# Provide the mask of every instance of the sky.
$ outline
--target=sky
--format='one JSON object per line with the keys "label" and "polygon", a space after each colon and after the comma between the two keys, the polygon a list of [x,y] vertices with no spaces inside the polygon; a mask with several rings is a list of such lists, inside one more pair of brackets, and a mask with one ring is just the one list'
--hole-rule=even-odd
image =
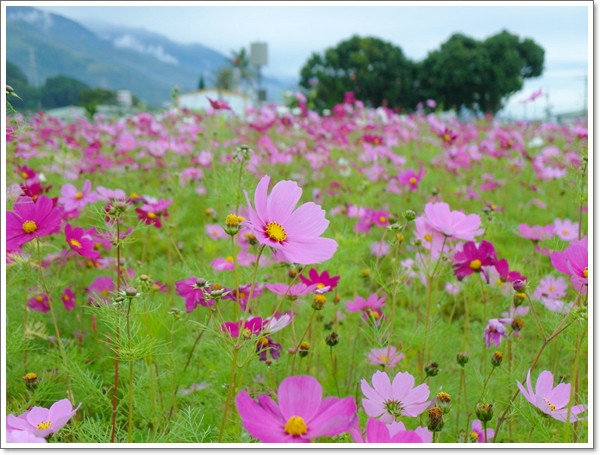
{"label": "sky", "polygon": [[[541,117],[549,103],[554,114],[579,110],[586,106],[587,98],[585,88],[591,44],[588,29],[588,15],[592,1],[568,2],[363,2],[358,6],[352,2],[174,2],[165,3],[88,2],[84,6],[55,2],[27,2],[27,4],[78,21],[94,20],[147,29],[182,43],[199,43],[230,56],[232,50],[249,49],[251,42],[262,41],[268,43],[268,63],[262,74],[289,79],[298,77],[300,69],[313,53],[320,53],[355,35],[376,37],[400,47],[408,58],[419,62],[456,32],[481,40],[505,30],[524,38],[531,38],[545,49],[545,70],[542,77],[526,81],[522,91],[512,96],[503,114],[513,117]],[[544,95],[528,105],[519,102],[540,88]]]}

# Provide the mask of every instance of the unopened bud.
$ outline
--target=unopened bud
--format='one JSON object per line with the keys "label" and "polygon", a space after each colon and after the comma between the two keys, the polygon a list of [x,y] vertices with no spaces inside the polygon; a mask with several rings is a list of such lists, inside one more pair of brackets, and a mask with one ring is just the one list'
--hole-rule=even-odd
{"label": "unopened bud", "polygon": [[518,332],[522,329],[524,325],[524,320],[521,318],[517,317],[512,320],[511,326],[513,330],[513,331]]}
{"label": "unopened bud", "polygon": [[436,403],[438,407],[442,410],[443,414],[447,414],[450,410],[451,397],[448,393],[441,391],[443,392],[439,392],[436,396]]}
{"label": "unopened bud", "polygon": [[425,370],[426,375],[432,377],[436,376],[439,372],[439,367],[437,362],[432,362],[427,365],[426,365],[424,370]]}
{"label": "unopened bud", "polygon": [[478,419],[482,422],[487,422],[491,420],[493,416],[493,405],[490,403],[478,403],[476,406],[476,414]]}
{"label": "unopened bud", "polygon": [[134,287],[131,286],[127,286],[125,290],[125,296],[130,297],[134,297],[139,295],[137,291]]}
{"label": "unopened bud", "polygon": [[525,280],[515,280],[513,283],[513,288],[516,292],[521,293],[525,291],[526,289],[527,281]]}
{"label": "unopened bud", "polygon": [[244,220],[244,218],[239,216],[235,214],[227,214],[225,221],[225,226],[224,230],[228,235],[233,236],[238,233],[241,228],[241,224]]}
{"label": "unopened bud", "polygon": [[321,310],[324,306],[327,300],[326,296],[322,294],[316,294],[313,299],[312,306],[313,309],[317,310]]}
{"label": "unopened bud", "polygon": [[26,387],[31,390],[35,389],[36,388],[39,381],[39,376],[35,373],[27,373],[23,378],[25,382]]}
{"label": "unopened bud", "polygon": [[339,335],[335,332],[331,332],[326,338],[326,343],[327,345],[332,347],[338,344],[339,342]]}
{"label": "unopened bud", "polygon": [[501,365],[503,358],[503,353],[499,351],[495,351],[492,356],[491,361],[492,365],[495,367],[497,367]]}
{"label": "unopened bud", "polygon": [[430,431],[434,432],[438,432],[442,430],[444,423],[442,410],[438,407],[434,407],[429,409],[428,414],[428,422],[427,426]]}
{"label": "unopened bud", "polygon": [[295,278],[298,274],[298,270],[294,268],[292,268],[288,270],[288,277],[291,278]]}
{"label": "unopened bud", "polygon": [[308,342],[302,341],[304,342],[301,342],[298,350],[298,354],[302,357],[306,357],[309,353],[310,349],[310,345]]}
{"label": "unopened bud", "polygon": [[416,215],[415,211],[409,209],[405,211],[404,216],[407,221],[412,221],[416,219]]}
{"label": "unopened bud", "polygon": [[463,367],[468,363],[469,359],[468,353],[464,352],[462,352],[457,354],[456,359],[458,364]]}
{"label": "unopened bud", "polygon": [[513,299],[513,303],[515,307],[520,306],[521,304],[525,299],[527,297],[525,293],[518,292],[514,295]]}

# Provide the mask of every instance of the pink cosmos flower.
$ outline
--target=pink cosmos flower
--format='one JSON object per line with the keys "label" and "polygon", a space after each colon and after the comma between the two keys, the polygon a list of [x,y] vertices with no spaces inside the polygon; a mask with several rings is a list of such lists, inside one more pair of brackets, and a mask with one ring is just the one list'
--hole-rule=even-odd
{"label": "pink cosmos flower", "polygon": [[495,431],[489,427],[484,433],[482,424],[480,420],[475,419],[472,423],[472,429],[471,438],[475,443],[475,441],[479,443],[489,442],[493,439],[495,435]]}
{"label": "pink cosmos flower", "polygon": [[391,346],[383,348],[374,348],[366,355],[371,364],[379,365],[383,366],[387,368],[392,368],[404,357],[404,353],[399,353],[394,346]]}
{"label": "pink cosmos flower", "polygon": [[311,268],[308,273],[308,277],[305,277],[302,273],[299,277],[302,282],[307,285],[311,285],[316,284],[317,288],[317,292],[328,292],[332,290],[337,287],[340,277],[338,276],[330,277],[329,272],[324,270],[320,275],[315,268]]}
{"label": "pink cosmos flower", "polygon": [[267,289],[274,293],[282,296],[286,296],[291,298],[295,298],[309,294],[313,292],[317,289],[317,284],[307,285],[304,283],[298,283],[291,286],[285,283],[268,283],[264,285]]}
{"label": "pink cosmos flower", "polygon": [[6,418],[6,423],[14,429],[27,431],[38,437],[45,437],[56,432],[63,427],[67,423],[80,407],[81,402],[77,408],[73,409],[71,402],[65,398],[65,399],[55,402],[49,409],[35,406],[30,410],[23,414],[16,416],[9,414]]}
{"label": "pink cosmos flower", "polygon": [[316,379],[310,376],[291,376],[286,378],[281,382],[277,392],[278,404],[267,394],[259,395],[256,401],[251,398],[245,390],[239,392],[236,398],[236,405],[242,420],[242,425],[251,436],[263,442],[307,443],[316,438],[326,436],[332,436],[346,432],[352,428],[357,420],[357,408],[353,397],[347,397],[342,399],[335,397],[322,398],[322,387]]}
{"label": "pink cosmos flower", "polygon": [[484,229],[480,229],[481,221],[479,215],[474,214],[466,215],[460,211],[451,211],[449,205],[443,202],[425,204],[424,210],[427,223],[434,229],[446,236],[467,241],[474,241],[475,236],[483,235]]}
{"label": "pink cosmos flower", "polygon": [[[246,306],[249,300],[251,290],[252,286],[250,283],[246,285],[242,285],[238,287],[237,292],[235,289],[231,289],[223,298],[224,299],[236,301],[236,298],[239,304],[242,311],[246,311]],[[261,295],[265,287],[261,285],[255,285],[252,295],[252,300],[256,299],[257,297]]]}
{"label": "pink cosmos flower", "polygon": [[487,266],[494,265],[497,259],[495,248],[490,242],[483,240],[478,247],[471,241],[465,243],[461,252],[456,253],[453,264],[454,272],[460,282],[467,276],[473,273],[477,273],[481,272],[489,284],[489,276],[483,266]]}
{"label": "pink cosmos flower", "polygon": [[384,293],[382,297],[380,297],[376,293],[372,294],[366,299],[358,295],[353,301],[347,301],[345,304],[348,312],[352,313],[357,312],[362,312],[362,316],[364,320],[371,318],[376,321],[380,320],[382,316],[382,312],[381,309],[385,303],[386,296]]}
{"label": "pink cosmos flower", "polygon": [[555,251],[550,254],[551,263],[557,270],[571,276],[571,283],[576,290],[581,294],[587,294],[588,278],[588,255],[587,236],[580,240],[573,240],[565,250],[561,251]]}
{"label": "pink cosmos flower", "polygon": [[557,300],[563,298],[566,294],[567,287],[568,287],[564,277],[560,276],[559,277],[555,277],[551,275],[547,275],[542,279],[537,287],[534,292],[532,296],[537,299],[548,298],[548,299]]}
{"label": "pink cosmos flower", "polygon": [[225,232],[222,226],[221,226],[217,224],[210,224],[206,225],[205,230],[212,240],[215,240],[221,238],[227,238],[228,236]]}
{"label": "pink cosmos flower", "polygon": [[161,218],[168,217],[167,208],[172,204],[172,199],[164,200],[161,199],[155,202],[145,204],[140,207],[135,209],[138,214],[138,219],[142,220],[147,226],[152,224],[157,228],[162,227]]}
{"label": "pink cosmos flower", "polygon": [[[536,382],[535,392],[531,384],[530,370],[529,369],[526,380],[526,389],[522,384],[517,381],[518,388],[526,399],[543,413],[563,422],[567,422],[568,406],[570,398],[571,384],[565,383],[559,383],[555,388],[553,385],[554,381],[553,374],[547,370],[541,372]],[[585,418],[577,415],[587,410],[587,405],[580,404],[570,408],[570,417],[569,421],[574,422]]]}
{"label": "pink cosmos flower", "polygon": [[244,321],[244,320],[236,322],[224,322],[221,327],[222,332],[229,333],[229,335],[234,338],[238,338],[242,334],[245,338],[249,338],[253,335],[257,335],[262,331],[264,322],[261,317],[253,317]]}
{"label": "pink cosmos flower", "polygon": [[12,211],[6,211],[6,247],[8,251],[16,251],[24,244],[36,238],[39,238],[59,232],[61,223],[60,210],[54,207],[52,200],[44,195],[40,195],[35,202],[31,197],[20,197],[16,200]]}
{"label": "pink cosmos flower", "polygon": [[541,226],[537,225],[533,227],[523,223],[518,225],[519,231],[516,233],[521,237],[532,240],[535,243],[550,238],[554,233],[554,225]]}
{"label": "pink cosmos flower", "polygon": [[84,257],[91,259],[96,259],[100,256],[99,252],[94,249],[95,243],[91,235],[85,232],[83,228],[79,227],[73,228],[69,222],[65,227],[65,236],[67,243],[72,250]]}
{"label": "pink cosmos flower", "polygon": [[415,191],[419,188],[419,183],[422,179],[424,174],[424,169],[420,165],[418,172],[416,172],[410,168],[403,172],[398,175],[399,183],[403,186],[408,186],[410,191]]}
{"label": "pink cosmos flower", "polygon": [[13,430],[7,429],[6,436],[6,443],[47,443],[46,439],[35,435],[29,431],[21,430]]}
{"label": "pink cosmos flower", "polygon": [[413,389],[414,377],[408,373],[398,372],[392,382],[386,373],[377,370],[372,377],[372,388],[365,379],[361,379],[361,387],[362,391],[366,397],[362,399],[363,408],[370,417],[377,419],[384,423],[392,423],[400,416],[416,417],[421,413],[430,405],[429,394],[430,392],[427,384],[421,384]]}
{"label": "pink cosmos flower", "polygon": [[125,201],[127,198],[124,191],[120,189],[114,189],[116,190],[108,189],[101,186],[97,186],[96,191],[98,196],[98,200],[107,201],[107,202],[114,201]]}
{"label": "pink cosmos flower", "polygon": [[371,253],[377,257],[382,257],[388,254],[391,248],[389,243],[385,241],[375,241],[377,242],[373,242],[370,246]]}
{"label": "pink cosmos flower", "polygon": [[574,302],[567,303],[562,301],[563,300],[549,298],[545,297],[541,297],[540,300],[543,305],[549,310],[555,312],[564,314],[569,312],[574,305]]}
{"label": "pink cosmos flower", "polygon": [[563,240],[568,241],[577,240],[578,236],[579,225],[576,223],[568,219],[563,220],[556,218],[553,223],[554,234]]}
{"label": "pink cosmos flower", "polygon": [[65,211],[68,212],[75,210],[80,211],[89,203],[97,202],[98,198],[97,193],[91,190],[92,186],[91,181],[86,180],[81,191],[80,191],[73,185],[68,183],[63,185],[61,189],[61,196],[58,200],[63,206]]}
{"label": "pink cosmos flower", "polygon": [[260,181],[256,189],[253,208],[246,193],[249,210],[249,220],[245,221],[246,225],[253,231],[259,243],[275,249],[286,261],[301,264],[309,264],[322,262],[331,258],[337,249],[337,242],[331,239],[320,237],[330,223],[325,218],[325,211],[319,206],[312,202],[305,203],[296,209],[296,205],[301,197],[302,190],[296,182],[283,180],[277,183],[273,188],[270,195],[267,195],[270,177],[266,174]]}
{"label": "pink cosmos flower", "polygon": [[50,311],[50,298],[47,294],[42,292],[30,298],[27,302],[27,306],[31,309],[35,311],[43,312],[44,313]]}
{"label": "pink cosmos flower", "polygon": [[[417,431],[413,431],[399,428],[401,424],[402,428],[404,425],[398,422],[388,425],[378,420],[369,417],[366,424],[364,438],[357,423],[355,427],[349,430],[350,435],[355,443],[421,443],[425,442]],[[392,429],[392,424],[395,428]],[[427,432],[427,429],[423,427]]]}
{"label": "pink cosmos flower", "polygon": [[528,280],[517,271],[510,271],[508,261],[505,259],[499,259],[493,264],[497,272],[498,272],[499,278],[502,282],[507,282],[512,283],[518,280],[524,281]]}
{"label": "pink cosmos flower", "polygon": [[210,265],[212,266],[215,271],[223,271],[227,270],[229,271],[234,270],[234,260],[232,256],[228,256],[225,258],[217,258],[212,261],[211,261]]}
{"label": "pink cosmos flower", "polygon": [[504,324],[509,324],[513,321],[510,319],[490,319],[484,331],[483,337],[485,341],[486,347],[489,348],[492,343],[496,346],[499,346],[502,338],[508,338],[508,336]]}
{"label": "pink cosmos flower", "polygon": [[69,312],[76,306],[76,301],[75,303],[76,295],[72,289],[72,285],[69,285],[62,291],[61,296],[61,300],[66,310]]}
{"label": "pink cosmos flower", "polygon": [[206,298],[204,289],[208,286],[206,280],[193,277],[192,277],[176,282],[175,285],[177,295],[185,299],[186,312],[190,313],[199,305],[207,307],[214,305],[214,300]]}

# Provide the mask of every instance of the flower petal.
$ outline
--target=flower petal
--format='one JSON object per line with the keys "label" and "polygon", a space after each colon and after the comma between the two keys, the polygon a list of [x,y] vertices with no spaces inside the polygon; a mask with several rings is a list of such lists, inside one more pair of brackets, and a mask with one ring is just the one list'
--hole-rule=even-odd
{"label": "flower petal", "polygon": [[280,409],[285,422],[293,416],[298,416],[303,418],[307,422],[313,417],[321,404],[322,394],[322,389],[320,383],[314,378],[310,376],[292,376],[284,379],[279,386],[277,395]]}
{"label": "flower petal", "polygon": [[284,225],[294,210],[302,194],[302,190],[296,182],[287,180],[283,180],[278,182],[273,188],[267,200],[267,205],[268,221],[274,221]]}
{"label": "flower petal", "polygon": [[353,397],[348,397],[341,399],[331,397],[327,399],[330,403],[326,409],[321,410],[311,419],[307,423],[307,432],[306,437],[310,439],[322,436],[331,436],[346,432],[352,427],[357,420],[357,407]]}

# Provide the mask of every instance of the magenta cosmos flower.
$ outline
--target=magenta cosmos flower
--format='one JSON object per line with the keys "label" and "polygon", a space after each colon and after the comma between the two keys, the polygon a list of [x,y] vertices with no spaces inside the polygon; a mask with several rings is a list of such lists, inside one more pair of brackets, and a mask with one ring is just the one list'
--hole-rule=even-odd
{"label": "magenta cosmos flower", "polygon": [[315,268],[311,268],[308,274],[308,277],[305,277],[302,273],[299,277],[302,282],[308,286],[316,284],[317,288],[317,292],[328,292],[334,289],[338,284],[340,276],[330,277],[329,272],[324,270],[320,275]]}
{"label": "magenta cosmos flower", "polygon": [[64,426],[78,410],[81,404],[75,409],[73,409],[71,402],[66,398],[53,404],[49,409],[35,406],[30,410],[18,416],[14,416],[13,414],[9,414],[6,419],[6,423],[13,429],[27,431],[38,437],[45,437],[56,432]]}
{"label": "magenta cosmos flower", "polygon": [[[517,381],[517,386],[526,399],[543,413],[563,422],[567,422],[568,406],[570,398],[571,384],[565,383],[561,383],[554,387],[553,385],[554,381],[553,374],[549,371],[545,370],[540,373],[536,382],[535,392],[533,389],[531,383],[530,371],[528,371],[526,382],[526,388]],[[577,415],[587,410],[587,405],[580,404],[570,408],[570,422],[574,422],[585,418]]]}
{"label": "magenta cosmos flower", "polygon": [[302,190],[296,182],[284,180],[277,183],[268,196],[267,192],[270,180],[269,176],[265,175],[256,187],[254,201],[255,206],[253,209],[246,192],[246,197],[249,208],[249,220],[244,223],[253,231],[258,242],[272,248],[286,261],[301,264],[309,264],[322,262],[331,258],[337,249],[337,243],[332,239],[320,237],[329,225],[329,221],[325,219],[325,211],[318,205],[312,202],[307,202],[296,208],[302,194]]}
{"label": "magenta cosmos flower", "polygon": [[426,221],[431,227],[446,236],[467,241],[474,241],[475,237],[483,234],[484,229],[480,228],[481,222],[479,215],[474,214],[466,215],[460,211],[451,211],[449,205],[443,202],[431,203],[426,204],[424,209]]}
{"label": "magenta cosmos flower", "polygon": [[157,228],[162,227],[161,219],[168,217],[167,208],[172,204],[172,199],[164,200],[162,199],[155,202],[147,203],[134,210],[138,213],[138,219],[142,220],[146,225],[153,225]]}
{"label": "magenta cosmos flower", "polygon": [[550,258],[552,265],[559,271],[571,276],[571,282],[573,286],[580,294],[587,294],[588,278],[588,255],[587,236],[580,240],[573,240],[565,250],[552,252]]}
{"label": "magenta cosmos flower", "polygon": [[381,309],[385,302],[386,296],[385,294],[380,298],[376,293],[372,294],[366,299],[358,295],[353,301],[349,301],[345,303],[347,311],[352,313],[357,312],[362,312],[363,319],[367,320],[369,317],[376,321],[382,317],[382,313]]}
{"label": "magenta cosmos flower", "polygon": [[192,277],[176,282],[175,285],[177,295],[185,299],[186,312],[190,313],[199,305],[207,307],[214,305],[214,300],[206,298],[205,289],[208,285],[206,280],[194,277]]}
{"label": "magenta cosmos flower", "polygon": [[375,419],[369,418],[366,425],[364,438],[358,425],[349,431],[352,438],[355,443],[415,443],[432,442],[430,437],[428,442],[422,438],[428,439],[426,433],[432,434],[424,426],[416,430],[406,430],[404,426],[401,422],[397,422],[387,425],[380,421]]}
{"label": "magenta cosmos flower", "polygon": [[495,248],[490,242],[483,240],[477,248],[474,242],[470,241],[464,244],[463,250],[455,255],[453,264],[454,272],[460,282],[468,275],[481,272],[489,284],[489,276],[487,272],[483,267],[494,265],[497,259]]}
{"label": "magenta cosmos flower", "polygon": [[31,309],[35,311],[44,312],[44,313],[50,311],[50,298],[47,294],[42,292],[30,298],[27,302],[27,306]]}
{"label": "magenta cosmos flower", "polygon": [[326,436],[332,436],[346,432],[357,423],[357,407],[353,397],[347,397],[342,399],[335,397],[322,398],[322,387],[316,379],[310,376],[289,376],[282,381],[277,392],[277,403],[267,394],[259,395],[255,402],[244,389],[236,397],[237,408],[242,420],[242,425],[249,432],[251,436],[263,442],[307,443],[316,438]]}
{"label": "magenta cosmos flower", "polygon": [[414,377],[406,372],[401,372],[397,373],[392,382],[386,373],[379,371],[372,376],[372,388],[365,379],[361,379],[361,387],[362,391],[366,397],[362,399],[363,408],[369,416],[379,420],[384,423],[391,423],[397,420],[401,416],[416,417],[426,409],[430,403],[428,399],[430,391],[427,384],[421,384],[413,389]]}
{"label": "magenta cosmos flower", "polygon": [[76,295],[73,291],[72,289],[72,285],[69,285],[62,291],[61,296],[61,300],[66,310],[69,312],[76,306]]}
{"label": "magenta cosmos flower", "polygon": [[420,165],[418,172],[416,172],[410,168],[403,172],[398,175],[399,183],[403,186],[407,186],[410,191],[416,191],[418,188],[420,180],[421,181],[424,174],[424,170]]}
{"label": "magenta cosmos flower", "polygon": [[52,200],[44,195],[40,195],[35,202],[31,197],[19,197],[14,204],[13,211],[6,211],[6,247],[8,251],[13,251],[17,250],[24,244],[36,238],[39,238],[59,232],[61,223],[60,210],[54,207]]}
{"label": "magenta cosmos flower", "polygon": [[95,245],[93,237],[81,227],[72,227],[70,223],[65,226],[65,236],[67,243],[71,249],[80,255],[90,259],[96,259],[100,256],[99,252],[94,249]]}

